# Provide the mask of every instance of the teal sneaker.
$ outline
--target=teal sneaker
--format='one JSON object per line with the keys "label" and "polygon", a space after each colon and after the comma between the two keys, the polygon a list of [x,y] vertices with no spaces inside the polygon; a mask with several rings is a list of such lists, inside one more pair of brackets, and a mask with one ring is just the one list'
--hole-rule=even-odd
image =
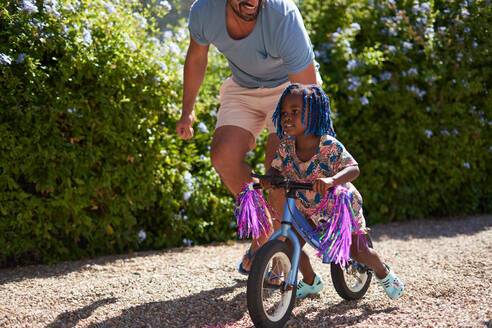
{"label": "teal sneaker", "polygon": [[313,285],[310,285],[306,283],[302,280],[300,280],[297,286],[296,297],[298,299],[302,299],[308,296],[309,295],[318,293],[322,291],[324,287],[322,279],[316,273],[314,280]]}
{"label": "teal sneaker", "polygon": [[384,278],[380,280],[376,275],[376,279],[380,282],[389,298],[393,299],[394,300],[400,298],[403,293],[404,289],[404,285],[401,281],[394,273],[388,265],[384,264],[387,268],[389,270],[389,274]]}

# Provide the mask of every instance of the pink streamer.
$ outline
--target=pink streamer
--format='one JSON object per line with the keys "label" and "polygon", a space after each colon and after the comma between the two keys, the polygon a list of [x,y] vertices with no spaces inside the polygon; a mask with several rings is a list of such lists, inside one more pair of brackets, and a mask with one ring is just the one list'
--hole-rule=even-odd
{"label": "pink streamer", "polygon": [[274,213],[274,211],[271,207],[265,200],[261,191],[253,189],[253,183],[244,184],[242,191],[238,195],[236,199],[234,212],[237,220],[239,238],[243,238],[251,236],[254,240],[265,234],[269,234],[271,228],[270,219],[265,209],[269,209],[270,213]]}
{"label": "pink streamer", "polygon": [[356,222],[350,200],[350,193],[347,188],[341,186],[337,186],[332,193],[328,192],[315,211],[310,216],[321,213],[327,207],[329,200],[335,200],[332,212],[328,214],[324,223],[314,228],[309,234],[311,238],[316,234],[320,234],[320,244],[317,255],[321,257],[328,254],[330,261],[340,265],[343,269],[350,259],[350,247],[352,243],[352,231],[355,230],[362,240],[365,247],[367,247],[367,241],[360,231]]}

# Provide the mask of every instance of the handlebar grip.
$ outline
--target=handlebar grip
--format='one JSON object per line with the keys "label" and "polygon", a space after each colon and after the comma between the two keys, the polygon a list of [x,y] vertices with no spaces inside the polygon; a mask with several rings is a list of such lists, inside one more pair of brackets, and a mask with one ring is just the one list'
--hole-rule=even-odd
{"label": "handlebar grip", "polygon": [[254,183],[253,185],[253,189],[261,189],[261,187],[260,183]]}

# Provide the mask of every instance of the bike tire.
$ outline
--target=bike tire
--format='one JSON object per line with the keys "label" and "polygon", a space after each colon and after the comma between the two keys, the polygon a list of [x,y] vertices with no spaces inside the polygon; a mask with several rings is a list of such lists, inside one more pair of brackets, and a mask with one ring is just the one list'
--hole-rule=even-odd
{"label": "bike tire", "polygon": [[[347,264],[343,270],[339,265],[332,262],[331,265],[331,278],[335,289],[339,296],[346,300],[358,300],[364,297],[370,285],[372,277],[372,271],[364,265],[352,260],[352,261]],[[372,247],[372,242],[368,234],[366,237],[370,247]]]}
{"label": "bike tire", "polygon": [[252,264],[251,270],[248,278],[247,289],[247,305],[249,313],[255,327],[276,328],[284,327],[290,316],[295,302],[295,286],[291,290],[285,291],[280,287],[274,288],[270,288],[271,284],[267,284],[265,278],[270,273],[276,271],[280,264],[280,269],[284,274],[290,271],[291,263],[291,251],[287,244],[279,240],[273,240],[268,242],[258,251]]}

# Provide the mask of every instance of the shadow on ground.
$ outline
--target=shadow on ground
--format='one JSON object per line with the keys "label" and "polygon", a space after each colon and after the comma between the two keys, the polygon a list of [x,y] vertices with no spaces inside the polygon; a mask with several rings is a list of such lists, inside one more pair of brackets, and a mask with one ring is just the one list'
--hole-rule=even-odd
{"label": "shadow on ground", "polygon": [[[212,289],[189,296],[160,302],[152,302],[129,308],[123,309],[121,315],[109,319],[105,321],[92,324],[88,327],[92,328],[115,327],[194,327],[220,327],[226,324],[235,322],[242,318],[247,310],[245,292],[238,293],[231,298],[227,296],[246,285],[246,280],[236,280],[236,284],[232,286]],[[96,308],[108,303],[118,301],[113,299],[99,301],[81,309],[59,315],[47,328],[66,327],[74,327],[80,319],[88,317]]]}
{"label": "shadow on ground", "polygon": [[[460,218],[451,218],[436,220],[419,220],[403,222],[398,222],[370,227],[372,240],[377,242],[383,238],[399,239],[403,240],[416,239],[428,239],[444,237],[453,237],[459,235],[472,235],[484,230],[492,229],[492,215],[485,215],[481,216]],[[125,261],[125,260],[139,257],[158,256],[168,253],[179,253],[185,251],[192,251],[194,248],[186,248],[182,247],[157,251],[151,251],[134,253],[121,255],[103,256],[92,259],[70,262],[64,262],[52,265],[31,265],[23,267],[0,269],[0,286],[3,284],[35,278],[45,278],[55,276],[62,276],[74,271],[81,271],[89,269],[93,265],[103,265],[112,263],[119,260]],[[228,247],[224,244],[201,246],[199,247]]]}
{"label": "shadow on ground", "polygon": [[398,222],[381,225],[372,226],[370,233],[373,241],[377,241],[383,238],[406,240],[413,239],[429,239],[445,237],[454,237],[458,235],[473,235],[482,231],[487,230],[492,228],[492,215],[485,215],[483,216],[461,218],[451,218],[432,220],[417,220],[405,222]]}
{"label": "shadow on ground", "polygon": [[[248,316],[247,311],[245,291],[238,293],[231,298],[226,295],[234,293],[237,288],[245,287],[246,281],[236,280],[236,285],[204,291],[197,294],[167,301],[148,303],[122,310],[121,315],[87,326],[91,328],[120,327],[164,327],[168,328],[175,327],[214,327],[235,326],[239,320]],[[374,310],[367,304],[362,305],[357,301],[343,301],[323,309],[314,316],[307,312],[298,313],[288,321],[287,326],[302,327],[308,327],[315,323],[323,322],[323,326],[332,327],[343,327],[362,322],[371,316],[380,313],[390,313],[398,310],[397,306]],[[115,299],[105,299],[76,311],[63,313],[57,317],[53,323],[49,324],[46,328],[71,327],[76,325],[79,320],[87,317],[98,307],[111,302],[115,302]],[[363,309],[363,313],[356,315],[347,315],[347,312],[356,309]]]}
{"label": "shadow on ground", "polygon": [[[321,311],[312,316],[310,310],[298,313],[288,321],[287,326],[296,327],[305,327],[316,326],[323,322],[323,327],[344,327],[356,325],[357,323],[366,321],[368,317],[381,313],[391,313],[400,309],[397,307],[386,307],[388,308],[374,310],[367,304],[361,305],[359,301],[342,301],[327,308],[322,308]],[[354,309],[362,309],[362,313],[355,315],[348,315],[347,313]]]}

